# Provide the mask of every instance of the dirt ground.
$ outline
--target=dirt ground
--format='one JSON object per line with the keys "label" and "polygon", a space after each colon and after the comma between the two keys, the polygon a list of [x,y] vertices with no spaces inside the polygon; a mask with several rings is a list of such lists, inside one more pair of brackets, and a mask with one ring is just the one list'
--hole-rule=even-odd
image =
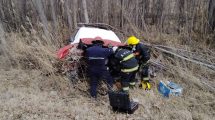
{"label": "dirt ground", "polygon": [[[111,109],[107,96],[99,96],[98,101],[94,101],[89,97],[87,93],[82,92],[71,87],[68,80],[63,78],[59,76],[47,76],[43,74],[37,70],[29,70],[7,69],[0,69],[0,120],[31,120],[35,119],[52,120],[68,120],[72,119],[79,120],[87,119],[91,120],[100,119],[104,120],[108,119],[119,120],[126,120],[124,119],[133,120],[180,120],[213,120],[215,117],[215,98],[214,93],[207,91],[202,90],[188,84],[182,82],[181,84],[184,89],[182,97],[177,97],[163,98],[158,92],[154,85],[153,90],[147,92],[142,90],[138,88],[131,90],[131,98],[135,98],[139,100],[140,105],[138,110],[134,114],[128,115],[130,114],[114,113]],[[160,79],[158,75],[154,80],[156,82]]]}

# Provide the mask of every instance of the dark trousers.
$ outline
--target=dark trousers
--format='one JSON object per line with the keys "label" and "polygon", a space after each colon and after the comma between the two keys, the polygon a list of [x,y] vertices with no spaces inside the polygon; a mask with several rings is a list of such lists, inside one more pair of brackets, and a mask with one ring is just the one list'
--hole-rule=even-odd
{"label": "dark trousers", "polygon": [[[97,89],[98,83],[102,80],[100,79],[105,79],[109,90],[113,87],[113,79],[108,70],[100,70],[96,69],[94,70],[89,70],[90,84],[90,94],[91,96],[96,98],[97,96]],[[92,67],[91,69],[93,69]]]}
{"label": "dark trousers", "polygon": [[140,73],[141,80],[144,80],[145,78],[149,78],[149,65],[146,63],[142,63],[144,64],[141,64],[139,69],[140,69],[141,72]]}
{"label": "dark trousers", "polygon": [[133,82],[137,82],[135,80],[135,76],[136,70],[135,72],[131,72],[127,73],[122,72],[120,73],[121,75],[121,81],[122,87],[129,87],[129,84]]}

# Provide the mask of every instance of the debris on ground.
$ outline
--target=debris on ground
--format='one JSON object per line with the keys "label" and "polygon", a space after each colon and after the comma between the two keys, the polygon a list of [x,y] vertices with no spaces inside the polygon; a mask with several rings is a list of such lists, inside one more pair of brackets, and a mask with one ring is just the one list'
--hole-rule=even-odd
{"label": "debris on ground", "polygon": [[170,95],[179,96],[183,93],[182,92],[183,88],[179,85],[173,82],[167,81],[166,82],[160,81],[158,87],[158,91],[165,97],[169,97]]}

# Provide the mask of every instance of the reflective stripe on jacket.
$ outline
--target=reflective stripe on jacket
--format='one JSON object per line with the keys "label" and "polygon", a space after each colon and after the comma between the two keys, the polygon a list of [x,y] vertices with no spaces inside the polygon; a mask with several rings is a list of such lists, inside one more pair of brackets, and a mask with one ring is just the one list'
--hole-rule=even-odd
{"label": "reflective stripe on jacket", "polygon": [[111,54],[113,54],[113,52],[111,48],[104,48],[100,45],[95,45],[86,49],[86,57],[88,58],[87,62],[88,64],[88,68],[91,70],[99,70],[97,71],[107,69],[106,65],[106,61]]}
{"label": "reflective stripe on jacket", "polygon": [[132,72],[137,70],[138,68],[138,64],[137,60],[136,60],[134,55],[133,55],[132,51],[130,51],[126,49],[119,49],[115,54],[115,58],[116,58],[120,61],[121,67],[121,71],[124,72]]}
{"label": "reflective stripe on jacket", "polygon": [[137,65],[136,67],[128,69],[121,69],[121,71],[126,73],[129,72],[133,72],[137,70],[138,70],[139,65],[138,67]]}

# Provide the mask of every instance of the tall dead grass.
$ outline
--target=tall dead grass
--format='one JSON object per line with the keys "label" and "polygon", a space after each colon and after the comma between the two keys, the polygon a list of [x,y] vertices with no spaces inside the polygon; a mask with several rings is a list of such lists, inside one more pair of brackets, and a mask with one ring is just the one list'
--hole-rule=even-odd
{"label": "tall dead grass", "polygon": [[[49,45],[45,45],[40,42],[44,41],[39,38],[34,36],[33,37],[29,36],[23,36],[19,33],[9,33],[7,36],[7,38],[9,42],[10,47],[9,51],[13,59],[16,64],[15,67],[17,66],[18,68],[25,69],[40,69],[49,71],[53,71],[54,69],[52,65],[51,67],[51,63],[55,61],[55,53],[56,49]],[[30,41],[32,42],[29,42]]]}
{"label": "tall dead grass", "polygon": [[[39,22],[39,20],[35,23],[26,16],[26,20],[30,27],[26,28],[23,26],[16,31],[5,30],[3,36],[6,41],[7,49],[4,50],[6,55],[0,55],[2,61],[3,58],[5,62],[1,61],[1,66],[10,70],[15,69],[27,71],[35,70],[40,72],[35,75],[28,75],[36,77],[30,81],[36,81],[31,87],[38,85],[39,98],[36,96],[33,97],[43,101],[54,100],[48,95],[50,91],[56,90],[60,93],[57,95],[61,97],[57,99],[61,102],[55,109],[61,111],[61,118],[63,118],[64,110],[74,119],[104,118],[111,119],[140,119],[144,118],[149,119],[207,119],[214,118],[214,92],[215,87],[214,82],[215,74],[213,70],[195,63],[184,60],[173,55],[168,54],[153,48],[153,45],[163,45],[177,49],[185,50],[185,52],[176,52],[179,54],[188,54],[189,58],[197,57],[202,59],[202,61],[214,64],[215,62],[214,54],[215,50],[213,40],[213,35],[200,33],[192,31],[182,30],[181,29],[180,34],[172,32],[168,33],[163,30],[158,29],[156,25],[148,25],[144,23],[144,30],[140,30],[138,26],[132,23],[132,20],[129,14],[123,13],[124,21],[124,29],[127,36],[132,34],[137,36],[145,43],[152,45],[152,60],[156,61],[164,66],[162,69],[158,70],[158,77],[153,79],[157,83],[161,80],[169,80],[180,84],[184,89],[183,96],[176,98],[172,98],[167,100],[162,98],[158,92],[155,85],[151,93],[136,89],[132,93],[132,97],[137,97],[140,101],[141,106],[134,116],[113,113],[110,109],[106,97],[101,99],[100,105],[91,103],[86,93],[88,88],[83,92],[75,90],[66,76],[59,76],[54,73],[61,67],[55,64],[59,62],[56,58],[56,51],[64,45],[65,36],[70,36],[70,31],[67,25],[58,19],[58,29],[53,30],[53,26],[48,22],[46,26]],[[40,110],[46,111],[50,110],[46,107],[50,107],[57,102],[53,102],[47,105],[42,105],[38,107],[38,102],[33,99],[29,102],[37,109],[31,110],[30,105],[24,105],[28,111],[40,114]],[[202,24],[199,24],[202,30],[204,30],[204,23],[208,21],[203,16]],[[44,90],[49,92],[45,94],[45,100],[42,99]],[[78,83],[86,87],[86,82]],[[44,29],[48,29],[48,34],[44,33]],[[43,76],[39,80],[35,78],[38,76]],[[51,116],[55,112],[46,113]],[[10,112],[16,111],[18,107],[14,110],[10,110]],[[174,27],[174,28],[178,28],[177,23]],[[19,84],[16,80],[14,84]],[[14,106],[19,104],[17,101]],[[8,104],[7,107],[11,107]],[[51,119],[48,116],[47,119]]]}
{"label": "tall dead grass", "polygon": [[[162,98],[157,91],[155,85],[151,92],[147,92],[137,89],[131,92],[133,98],[139,99],[140,104],[140,108],[136,111],[134,115],[130,115],[120,114],[112,112],[107,100],[107,97],[100,97],[99,102],[97,103],[91,102],[87,95],[87,90],[85,91],[74,90],[69,80],[63,76],[52,75],[45,77],[38,81],[38,79],[32,79],[39,83],[39,94],[33,95],[32,99],[28,100],[24,103],[19,100],[19,98],[16,98],[18,102],[13,103],[16,112],[14,112],[13,117],[4,117],[5,119],[10,118],[18,118],[22,115],[22,118],[33,119],[33,116],[38,115],[34,118],[39,118],[50,119],[54,118],[65,119],[125,119],[180,119],[212,119],[214,116],[214,95],[213,86],[206,86],[214,84],[214,72],[207,68],[181,59],[156,50],[152,51],[162,56],[159,62],[163,64],[167,69],[165,70],[158,71],[158,77],[153,79],[157,83],[161,80],[169,80],[181,84],[184,90],[182,96],[178,98],[173,97],[168,100]],[[56,50],[60,47],[44,43],[43,33],[38,33],[36,34],[23,35],[22,33],[7,33],[5,38],[9,41],[10,50],[9,50],[13,60],[15,63],[12,67],[24,70],[37,70],[46,75],[48,73],[53,73],[59,68],[56,68],[55,63],[57,62],[56,57]],[[188,51],[197,51],[202,54],[210,56],[209,53],[204,50],[209,48],[206,44],[197,46],[198,44],[192,46],[184,44],[180,41],[183,36],[178,35],[156,34],[150,31],[150,37],[144,37],[149,40],[150,43],[166,45],[176,48],[186,49]],[[79,86],[86,86],[86,82],[82,83],[80,81]],[[19,101],[26,108],[17,106]],[[30,105],[33,105],[34,109],[31,109]],[[52,114],[58,114],[59,118]],[[43,101],[43,106],[39,101]],[[28,96],[28,94],[22,94],[22,95]],[[22,111],[28,111],[28,114]],[[47,116],[38,116],[42,114]],[[9,108],[9,105],[4,105]],[[205,52],[201,51],[202,48]],[[156,60],[157,56],[153,59]],[[206,84],[202,83],[206,81]],[[42,113],[39,111],[45,111]],[[6,115],[9,113],[3,113]],[[16,110],[19,109],[19,112]],[[50,110],[52,109],[57,111]]]}

